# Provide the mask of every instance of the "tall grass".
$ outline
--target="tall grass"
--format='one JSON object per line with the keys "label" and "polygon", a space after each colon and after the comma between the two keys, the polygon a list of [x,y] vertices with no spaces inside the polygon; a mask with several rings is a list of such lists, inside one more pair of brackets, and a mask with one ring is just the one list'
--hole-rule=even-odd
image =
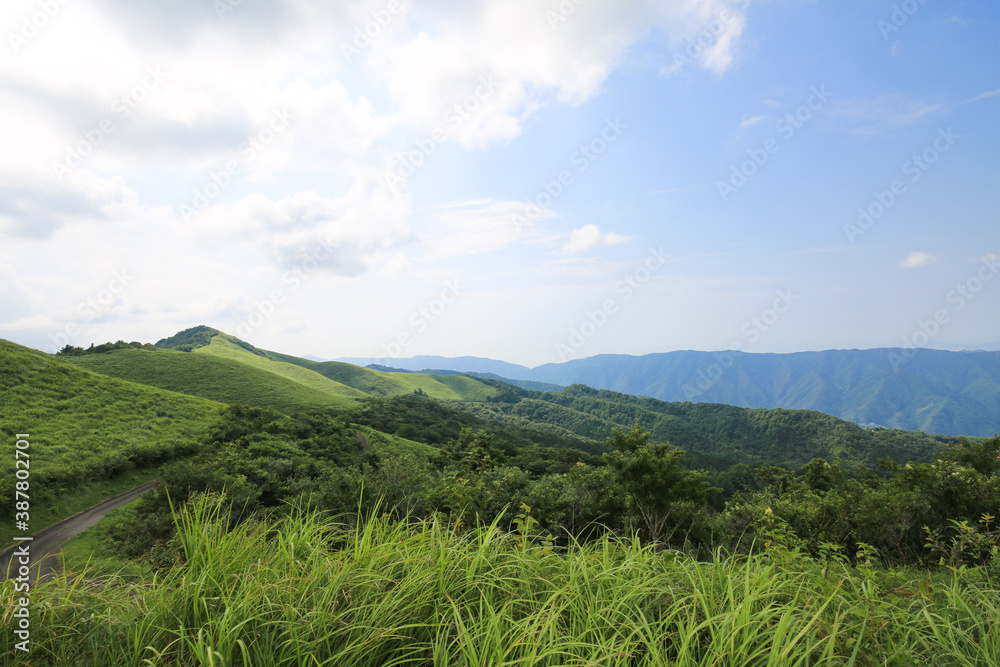
{"label": "tall grass", "polygon": [[604,666],[967,665],[1000,664],[999,589],[962,572],[937,584],[908,582],[842,565],[824,565],[767,554],[741,558],[716,556],[708,562],[610,537],[558,552],[489,525],[462,531],[436,521],[406,523],[379,517],[355,525],[339,525],[314,513],[300,512],[271,524],[250,520],[231,529],[211,498],[201,498],[176,515],[182,561],[160,580],[135,585],[111,578],[96,586],[80,573],[41,585],[33,594],[32,653],[12,658],[12,583],[3,584],[3,647],[7,664],[58,665],[323,665],[348,667],[366,665],[600,665]]}

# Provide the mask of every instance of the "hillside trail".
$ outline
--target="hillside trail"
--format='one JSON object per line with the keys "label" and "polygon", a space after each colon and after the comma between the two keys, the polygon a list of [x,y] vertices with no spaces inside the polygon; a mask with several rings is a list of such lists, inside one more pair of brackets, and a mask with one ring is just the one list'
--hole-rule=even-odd
{"label": "hillside trail", "polygon": [[17,550],[27,544],[30,555],[29,572],[29,581],[32,587],[39,577],[45,577],[55,573],[58,568],[58,557],[60,547],[74,536],[91,528],[110,512],[133,502],[141,495],[153,489],[159,481],[153,480],[113,497],[109,498],[94,506],[49,526],[31,536],[32,540],[18,543],[4,551],[0,556],[0,581],[16,577],[21,557]]}

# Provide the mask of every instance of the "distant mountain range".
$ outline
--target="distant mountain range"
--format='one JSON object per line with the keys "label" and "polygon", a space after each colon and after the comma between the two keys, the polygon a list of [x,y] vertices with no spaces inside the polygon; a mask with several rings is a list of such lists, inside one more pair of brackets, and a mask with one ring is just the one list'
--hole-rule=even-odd
{"label": "distant mountain range", "polygon": [[[566,386],[578,383],[597,388],[671,401],[722,403],[741,407],[807,409],[827,413],[856,423],[955,435],[991,436],[1000,431],[1000,351],[951,351],[928,349],[887,348],[862,350],[835,350],[782,354],[682,351],[637,356],[602,355],[532,368],[479,357],[452,358],[428,356],[388,360],[392,367],[407,370],[442,369],[464,372],[490,373],[506,378]],[[357,364],[372,360],[344,359],[340,360]]]}

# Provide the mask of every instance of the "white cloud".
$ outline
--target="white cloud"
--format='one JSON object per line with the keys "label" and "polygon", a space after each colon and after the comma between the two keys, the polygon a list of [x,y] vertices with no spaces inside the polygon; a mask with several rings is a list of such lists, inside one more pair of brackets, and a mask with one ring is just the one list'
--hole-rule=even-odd
{"label": "white cloud", "polygon": [[596,225],[591,224],[572,230],[569,241],[562,246],[561,251],[572,254],[581,253],[598,247],[616,245],[629,241],[629,237],[615,233],[601,233]]}
{"label": "white cloud", "polygon": [[[399,105],[400,119],[430,129],[451,124],[460,143],[473,148],[520,135],[522,120],[553,97],[564,103],[580,104],[599,94],[608,75],[626,58],[629,47],[654,32],[666,38],[665,49],[678,48],[718,25],[709,48],[701,50],[697,63],[719,75],[732,65],[734,48],[744,25],[742,10],[732,10],[733,3],[720,0],[682,0],[670,2],[592,0],[587,3],[540,4],[535,0],[511,0],[502,3],[490,2],[447,3],[447,7],[424,4],[408,6],[407,19],[421,28],[417,35],[395,32],[374,44],[368,62],[387,83],[389,93]],[[459,124],[449,112],[464,102],[475,107]],[[486,95],[482,80],[497,82]],[[574,7],[563,17],[558,7]],[[728,21],[718,22],[720,16],[730,17]],[[564,20],[553,20],[553,11]]]}
{"label": "white cloud", "polygon": [[[382,173],[394,153],[439,127],[462,148],[486,148],[521,135],[525,121],[545,105],[579,105],[600,94],[608,76],[629,57],[631,47],[648,38],[666,53],[696,38],[726,5],[740,7],[698,58],[698,65],[718,74],[732,66],[746,0],[588,0],[553,27],[545,12],[560,5],[532,0],[408,3],[353,60],[341,51],[387,2],[316,3],[311,0],[244,0],[220,17],[215,4],[201,0],[96,0],[59,4],[58,14],[11,57],[0,58],[0,125],[8,129],[0,159],[0,236],[6,253],[19,258],[0,266],[0,277],[15,275],[0,330],[32,331],[43,342],[72,322],[84,330],[75,341],[119,337],[118,324],[154,339],[190,324],[239,321],[247,305],[281,284],[282,274],[303,265],[317,248],[330,247],[310,285],[340,285],[365,276],[375,281],[410,274],[438,259],[480,255],[527,243],[572,253],[625,241],[623,236],[584,227],[562,238],[543,227],[557,213],[525,202],[496,199],[451,202],[415,220],[410,199],[387,190]],[[96,317],[81,320],[77,306],[104,290],[114,272],[125,269],[138,277]],[[232,160],[241,165],[238,175],[196,215],[185,217],[181,208]],[[39,12],[38,0],[9,0],[0,14],[0,34],[21,30],[21,21]],[[52,165],[77,159],[80,165],[60,176]],[[291,120],[279,130],[271,122],[287,109]],[[262,144],[249,158],[244,144],[253,136]]]}
{"label": "white cloud", "polygon": [[450,202],[442,206],[429,218],[426,231],[419,234],[425,253],[420,258],[421,263],[445,258],[470,256],[497,251],[519,242],[538,242],[546,238],[540,222],[557,217],[554,211],[521,201],[503,201],[487,199]]}
{"label": "white cloud", "polygon": [[995,96],[1000,94],[1000,88],[985,92],[971,98],[960,103],[961,105],[972,103],[977,101]]}
{"label": "white cloud", "polygon": [[912,99],[893,94],[872,98],[857,98],[833,102],[831,106],[831,116],[838,121],[845,130],[854,134],[873,135],[886,130],[909,126],[921,122],[926,118],[947,108],[944,103],[933,103],[921,100]]}
{"label": "white cloud", "polygon": [[914,251],[904,260],[898,264],[899,267],[904,268],[919,268],[925,266],[939,258],[919,251]]}
{"label": "white cloud", "polygon": [[370,180],[357,182],[342,198],[330,199],[312,191],[301,192],[273,201],[261,195],[252,195],[233,203],[210,206],[188,222],[189,233],[195,238],[214,243],[230,243],[245,239],[272,263],[281,268],[294,267],[312,257],[319,257],[318,270],[336,275],[358,276],[411,240],[412,233],[407,222],[409,211],[406,199],[388,191],[378,183]]}
{"label": "white cloud", "polygon": [[767,117],[762,115],[758,115],[749,118],[743,119],[740,123],[738,128],[743,129],[750,127],[759,123],[767,119]]}

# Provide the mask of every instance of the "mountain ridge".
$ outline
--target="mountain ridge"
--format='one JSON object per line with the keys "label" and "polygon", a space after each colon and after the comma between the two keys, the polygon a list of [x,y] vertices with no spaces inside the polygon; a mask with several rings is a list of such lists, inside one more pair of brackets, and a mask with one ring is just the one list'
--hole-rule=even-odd
{"label": "mountain ridge", "polygon": [[531,368],[478,357],[442,357],[424,356],[391,360],[391,366],[409,370],[412,366],[431,367],[462,372],[485,372],[519,380],[567,386],[577,384],[663,400],[720,403],[750,408],[778,408],[815,410],[860,424],[955,435],[992,436],[1000,423],[1000,350],[951,351],[928,348],[865,348],[778,353],[712,352],[686,350],[642,355],[606,354]]}

